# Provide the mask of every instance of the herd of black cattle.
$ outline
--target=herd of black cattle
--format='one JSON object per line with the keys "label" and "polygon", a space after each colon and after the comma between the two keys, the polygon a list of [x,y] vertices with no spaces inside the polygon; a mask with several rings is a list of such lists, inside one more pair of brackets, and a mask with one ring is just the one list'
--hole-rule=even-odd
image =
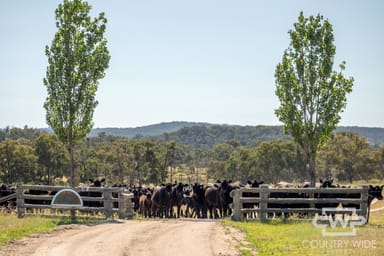
{"label": "herd of black cattle", "polygon": [[[134,195],[134,211],[141,216],[146,217],[175,218],[183,217],[198,218],[217,218],[230,216],[232,212],[231,205],[233,201],[231,195],[231,191],[244,187],[251,187],[256,188],[265,182],[252,181],[248,181],[244,184],[225,180],[210,184],[184,184],[180,183],[170,184],[164,184],[151,188],[143,186],[139,187],[120,185],[113,185],[115,186],[124,187]],[[15,192],[14,186],[9,186],[5,184],[1,184],[0,189],[0,207],[4,209],[11,210],[16,208],[15,198],[5,201],[1,199]],[[369,185],[368,206],[374,198],[381,200],[383,199],[382,192],[384,186],[375,186]],[[267,208],[309,208],[309,204],[299,203],[281,204],[282,203],[269,203]],[[305,198],[306,194],[279,192],[271,192],[268,198]],[[320,193],[314,196],[320,198],[360,198],[360,194],[348,194],[338,195],[326,193],[322,194]],[[323,188],[337,188],[338,186],[333,184],[333,179],[321,180],[317,186]],[[314,208],[333,207],[337,207],[339,203],[317,203]],[[101,187],[106,179],[91,180],[90,187]],[[102,193],[96,192],[80,192],[80,196],[100,197]],[[292,183],[280,182],[273,187],[293,187]],[[248,193],[244,192],[242,197],[259,197],[258,193]],[[359,210],[360,204],[342,204],[343,207],[353,207]],[[254,203],[248,203],[243,205],[243,208],[253,208],[258,206]],[[49,193],[46,191],[27,191],[24,193],[36,194]],[[87,205],[90,206],[102,207],[102,203],[96,202],[99,205]],[[304,184],[300,187],[308,187],[308,184]],[[281,216],[281,211],[274,216]],[[114,208],[118,207],[116,202]]]}
{"label": "herd of black cattle", "polygon": [[[256,188],[265,182],[252,181],[248,181],[244,184],[224,180],[222,182],[218,180],[216,183],[203,185],[197,183],[190,185],[178,183],[179,184],[163,184],[152,189],[146,188],[142,188],[138,190],[133,190],[135,197],[135,209],[142,217],[177,217],[216,218],[230,216],[232,212],[231,204],[234,202],[230,192],[243,187]],[[311,206],[307,203],[268,203],[268,208],[277,209],[308,208]],[[320,193],[313,195],[317,198],[342,198],[359,199],[362,195],[359,193],[341,194],[327,193]],[[268,198],[305,198],[309,196],[307,193],[287,192],[271,192]],[[384,186],[375,186],[369,185],[368,200],[367,204],[370,205],[374,198],[381,200],[383,199],[382,192]],[[319,188],[337,188],[341,186],[333,185],[333,178],[326,180],[320,180]],[[334,208],[338,207],[339,203],[316,203],[314,208],[321,209],[325,207],[330,208]],[[291,183],[281,182],[272,187],[281,188],[285,188],[294,187]],[[270,212],[269,217],[277,216],[278,217],[282,216],[286,217],[290,214],[279,211],[277,212]],[[241,197],[259,197],[259,193],[247,192],[243,192]],[[361,204],[351,203],[343,203],[342,206],[352,208],[359,209]],[[241,208],[253,208],[258,207],[258,203],[244,203]],[[307,183],[299,187],[309,187]]]}

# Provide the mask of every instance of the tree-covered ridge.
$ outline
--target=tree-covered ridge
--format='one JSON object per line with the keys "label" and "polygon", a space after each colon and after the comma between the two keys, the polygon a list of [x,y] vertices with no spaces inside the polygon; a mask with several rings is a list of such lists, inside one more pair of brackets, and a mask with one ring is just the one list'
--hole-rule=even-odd
{"label": "tree-covered ridge", "polygon": [[[283,135],[282,126],[271,126],[265,125],[251,126],[229,125],[223,125],[198,122],[190,122],[177,121],[173,122],[166,122],[133,128],[94,128],[88,136],[93,137],[98,136],[99,133],[105,133],[105,135],[118,136],[131,138],[152,137],[160,141],[174,140],[178,143],[200,148],[209,148],[216,144],[229,140],[235,140],[239,141],[241,145],[247,145],[265,141],[280,139],[286,140],[291,138]],[[365,137],[372,146],[377,147],[384,146],[384,128],[361,127],[355,126],[340,126],[333,132],[346,131],[356,132],[361,136]]]}
{"label": "tree-covered ridge", "polygon": [[130,138],[139,137],[156,136],[160,135],[164,133],[169,133],[174,132],[187,127],[198,126],[209,127],[213,125],[208,123],[198,122],[172,121],[174,122],[165,122],[132,128],[118,128],[114,127],[108,128],[94,128],[87,136],[93,137],[98,136],[99,133],[104,133],[108,135],[126,137]]}
{"label": "tree-covered ridge", "polygon": [[[185,137],[184,142],[197,142],[207,147],[211,143],[216,143],[211,148],[196,147],[171,140],[171,137],[179,133],[164,135],[170,141],[164,141],[148,137],[136,138],[118,137],[100,133],[94,137],[88,137],[77,144],[74,157],[78,178],[82,182],[87,182],[90,178],[105,177],[108,185],[125,183],[144,184],[156,184],[167,182],[179,181],[188,183],[213,181],[217,179],[228,179],[244,181],[252,179],[263,180],[269,183],[274,183],[282,180],[300,182],[309,180],[304,168],[302,152],[292,140],[273,139],[243,145],[235,139],[218,143],[232,133],[231,138],[241,138],[233,131],[242,127],[214,126],[210,128],[196,126],[179,130]],[[19,182],[41,184],[67,184],[67,171],[69,164],[69,156],[64,145],[55,134],[25,127],[23,128],[8,128],[0,131],[0,183],[12,183]],[[327,145],[320,150],[317,162],[318,169],[317,178],[333,176],[339,182],[351,182],[357,180],[384,179],[384,147],[372,147],[366,138],[352,132],[335,132],[331,137]],[[279,131],[278,126],[274,130],[263,127],[264,132],[260,138],[271,138],[274,131]]]}
{"label": "tree-covered ridge", "polygon": [[365,127],[351,126],[345,127],[347,126],[342,126],[337,128],[336,128],[335,132],[353,132],[357,133],[361,136],[365,137],[372,146],[376,147],[380,147],[384,146],[384,128],[370,127]]}
{"label": "tree-covered ridge", "polygon": [[166,141],[171,140],[181,144],[187,145],[196,148],[209,149],[213,147],[214,145],[223,143],[230,140],[237,141],[241,146],[250,145],[255,145],[260,142],[274,140],[278,139],[287,140],[290,138],[284,135],[280,126],[249,126],[227,125],[214,125],[210,127],[199,126],[186,127],[171,133],[166,133],[156,137],[160,141]]}
{"label": "tree-covered ridge", "polygon": [[[222,125],[207,123],[174,121],[176,122],[167,122],[134,128],[97,128],[92,130],[88,137],[108,136],[134,138],[150,137],[156,140],[163,141],[168,141],[172,140],[181,144],[188,145],[200,148],[210,148],[214,145],[230,140],[236,140],[242,145],[249,145],[263,141],[267,141],[279,139],[285,140],[290,138],[283,135],[282,126],[270,126],[264,125],[254,126]],[[384,128],[363,127],[353,126],[342,126],[337,128],[334,132],[346,132],[348,131],[357,133],[368,140],[369,144],[376,148],[384,146]],[[0,128],[0,142],[6,137],[10,139],[16,139],[20,138],[33,139],[39,136],[43,132],[53,132],[49,129],[37,129],[26,126],[22,128],[12,127]]]}

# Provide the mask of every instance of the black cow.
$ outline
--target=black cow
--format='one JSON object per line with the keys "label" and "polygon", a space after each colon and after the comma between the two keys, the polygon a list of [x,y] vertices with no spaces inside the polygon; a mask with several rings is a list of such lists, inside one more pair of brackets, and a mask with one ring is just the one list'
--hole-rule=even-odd
{"label": "black cow", "polygon": [[[25,190],[24,194],[29,195],[49,195],[49,192],[47,190],[35,189],[30,189],[26,191]],[[28,204],[33,204],[46,205],[50,204],[51,201],[50,200],[34,199],[25,199],[25,203]]]}
{"label": "black cow", "polygon": [[169,184],[163,184],[159,187],[156,187],[151,198],[152,202],[152,214],[155,216],[162,218],[164,217],[167,218],[169,217],[170,207],[170,196],[172,189],[172,184],[167,183]]}
{"label": "black cow", "polygon": [[219,216],[218,212],[216,211],[219,210],[220,212],[220,203],[219,188],[218,190],[219,185],[216,184],[212,186],[210,185],[206,186],[205,189],[204,195],[206,208],[209,212],[209,217],[213,219],[214,218],[218,218]]}
{"label": "black cow", "polygon": [[384,185],[380,186],[374,186],[370,185],[369,191],[368,202],[368,208],[366,222],[367,224],[369,220],[370,206],[370,205],[375,197],[377,199],[379,200],[383,200],[383,196],[382,193]]}
{"label": "black cow", "polygon": [[[5,184],[1,184],[0,187],[0,199],[3,197],[8,196],[12,194],[15,194],[16,192],[15,188],[11,186]],[[0,207],[3,207],[8,211],[12,210],[16,208],[16,198],[14,198],[0,203]]]}
{"label": "black cow", "polygon": [[134,210],[136,213],[139,209],[139,199],[142,193],[142,187],[137,187],[131,184],[128,189],[129,192],[133,194],[133,198],[132,200],[134,204]]}
{"label": "black cow", "polygon": [[[102,197],[102,192],[90,191],[82,191],[78,194],[81,196],[90,197]],[[91,201],[83,200],[83,204],[84,206],[93,207],[103,207],[103,202],[95,201]],[[92,184],[88,187],[102,187],[102,185],[105,181],[105,178],[101,179],[89,179],[89,180]]]}
{"label": "black cow", "polygon": [[[370,206],[373,200],[374,199],[383,200],[382,191],[384,186],[374,186],[370,185],[369,188],[368,193],[367,204],[368,206],[366,219],[366,223],[368,223],[369,220]],[[349,208],[360,209],[360,204],[350,203],[342,203],[343,208]],[[352,194],[344,194],[342,198],[357,199],[361,198],[361,197],[360,193],[354,193]]]}
{"label": "black cow", "polygon": [[[342,195],[335,193],[317,193],[319,194],[315,194],[315,198],[321,199],[334,198],[338,198],[343,197]],[[333,184],[334,179],[330,178],[326,180],[324,180],[320,179],[320,188],[325,188],[323,189],[332,188],[337,188],[337,186]],[[335,208],[340,204],[336,202],[334,203],[317,203],[315,204],[315,208],[321,209],[324,208]]]}
{"label": "black cow", "polygon": [[[248,180],[246,185],[243,187],[248,188],[257,188],[261,185],[264,184],[264,181],[262,181],[258,182],[257,180],[251,181]],[[259,198],[260,197],[259,193],[247,192],[243,192],[242,196],[245,197]],[[259,204],[257,203],[243,203],[243,208],[258,208]],[[254,218],[257,217],[253,214],[248,214],[248,217]]]}
{"label": "black cow", "polygon": [[[268,203],[268,208],[272,208],[279,209],[279,211],[271,212],[270,211],[269,216],[273,216],[274,215],[277,217],[281,217],[288,218],[289,215],[291,215],[288,210],[284,212],[284,209],[296,209],[309,208],[309,203],[296,203],[286,202],[282,202],[272,203]],[[291,192],[274,192],[270,193],[269,198],[281,198],[283,199],[288,198],[286,199],[293,198],[299,198],[297,199],[305,198],[307,197],[305,193]],[[284,183],[284,188],[292,188],[292,184],[288,183]],[[301,216],[301,214],[298,215]]]}
{"label": "black cow", "polygon": [[[170,195],[170,217],[175,217],[180,218],[181,212],[181,207],[183,203],[184,197],[184,187],[187,185],[181,184],[183,183],[173,184],[172,189]],[[177,208],[175,216],[173,207],[175,207]]]}
{"label": "black cow", "polygon": [[[112,187],[117,188],[127,189],[127,185],[125,184],[113,184]],[[112,194],[112,198],[115,199],[117,199],[119,196],[119,192],[113,192]],[[113,208],[119,208],[119,202],[113,202]]]}
{"label": "black cow", "polygon": [[16,193],[16,191],[14,187],[7,185],[3,183],[3,184],[0,185],[0,198],[3,197]]}
{"label": "black cow", "polygon": [[204,185],[196,183],[192,186],[192,196],[191,201],[193,212],[196,214],[197,218],[206,218],[207,216],[207,212],[205,200],[205,190]]}
{"label": "black cow", "polygon": [[[376,186],[370,185],[369,187],[368,194],[368,202],[367,200],[368,208],[374,199],[383,200],[382,192],[383,186]],[[361,196],[360,193],[347,193],[349,194],[344,194],[346,195],[342,198],[354,199],[358,199],[362,197]],[[348,203],[342,203],[342,206],[345,208],[349,207],[352,208],[360,209],[360,204]]]}
{"label": "black cow", "polygon": [[230,216],[232,213],[230,205],[233,201],[233,199],[230,195],[231,192],[236,189],[239,189],[241,186],[239,182],[235,182],[223,180],[218,188],[219,201],[220,205],[220,213],[221,217],[223,217]]}
{"label": "black cow", "polygon": [[196,214],[194,210],[194,205],[192,197],[192,190],[191,186],[187,185],[183,185],[185,186],[183,190],[183,200],[182,204],[184,207],[184,211],[182,207],[182,216],[187,217],[195,217],[196,215]]}
{"label": "black cow", "polygon": [[320,183],[320,187],[323,188],[337,188],[337,186],[333,184],[334,179],[332,178],[330,178],[325,180],[319,179]]}

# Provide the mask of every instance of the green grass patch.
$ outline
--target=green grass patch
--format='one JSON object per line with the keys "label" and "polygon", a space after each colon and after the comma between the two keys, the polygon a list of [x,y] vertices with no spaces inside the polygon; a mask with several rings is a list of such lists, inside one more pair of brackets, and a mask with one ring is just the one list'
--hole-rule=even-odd
{"label": "green grass patch", "polygon": [[0,214],[0,247],[6,245],[9,241],[22,239],[24,237],[31,234],[38,233],[51,232],[55,227],[59,225],[72,224],[86,224],[91,223],[100,222],[100,220],[95,220],[79,219],[72,221],[70,217],[58,217],[52,218],[32,216],[27,216],[23,218],[19,218],[13,214]]}
{"label": "green grass patch", "polygon": [[[223,220],[223,224],[232,226],[245,232],[247,243],[240,245],[242,255],[339,255],[368,255],[372,256],[377,255],[384,255],[384,238],[383,234],[384,222],[384,210],[371,212],[370,217],[369,224],[356,227],[356,236],[322,236],[322,229],[314,226],[311,220],[305,221],[295,221],[293,220],[283,221],[279,219],[266,222],[254,221],[235,222],[228,219]],[[327,231],[334,232],[346,232],[345,228],[339,226],[335,229],[327,228]],[[384,207],[384,201],[379,201],[373,208]],[[348,231],[352,230],[348,227]]]}
{"label": "green grass patch", "polygon": [[37,217],[31,217],[19,218],[15,215],[8,215],[0,214],[0,246],[3,246],[11,240],[20,239],[27,235],[34,233],[52,231],[60,222],[60,220]]}

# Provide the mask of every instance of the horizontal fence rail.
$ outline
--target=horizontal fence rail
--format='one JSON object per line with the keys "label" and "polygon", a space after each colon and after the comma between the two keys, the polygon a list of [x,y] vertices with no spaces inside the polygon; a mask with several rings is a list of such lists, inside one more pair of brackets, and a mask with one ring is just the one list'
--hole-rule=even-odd
{"label": "horizontal fence rail", "polygon": [[[266,185],[261,185],[260,188],[242,188],[234,190],[230,193],[233,199],[232,210],[232,220],[240,221],[251,217],[263,220],[274,214],[292,213],[303,214],[323,214],[323,208],[329,208],[326,204],[338,205],[342,204],[346,205],[350,204],[359,205],[355,211],[356,214],[366,217],[368,210],[368,186],[363,186],[359,188],[270,188]],[[338,209],[336,213],[344,213]],[[351,211],[346,209],[345,214]],[[270,193],[274,193],[272,198]],[[277,204],[279,207],[275,207]]]}
{"label": "horizontal fence rail", "polygon": [[[76,187],[72,188],[61,186],[26,185],[24,184],[18,183],[16,187],[16,194],[12,196],[16,197],[16,202],[18,217],[22,217],[29,211],[36,209],[47,209],[64,212],[70,211],[72,216],[75,211],[85,213],[100,212],[107,218],[113,217],[113,213],[117,213],[119,218],[131,218],[134,214],[134,204],[132,201],[133,197],[133,193],[128,193],[126,189],[117,187]],[[61,206],[56,204],[52,206],[52,201],[56,193],[65,189],[70,189],[80,194],[80,198],[85,204],[81,206],[77,205],[71,206],[65,205]],[[99,193],[100,196],[90,196],[89,193]],[[87,196],[81,196],[81,192],[88,194]]]}
{"label": "horizontal fence rail", "polygon": [[0,204],[14,199],[16,198],[16,193],[12,193],[14,194],[10,194],[6,196],[0,198]]}

